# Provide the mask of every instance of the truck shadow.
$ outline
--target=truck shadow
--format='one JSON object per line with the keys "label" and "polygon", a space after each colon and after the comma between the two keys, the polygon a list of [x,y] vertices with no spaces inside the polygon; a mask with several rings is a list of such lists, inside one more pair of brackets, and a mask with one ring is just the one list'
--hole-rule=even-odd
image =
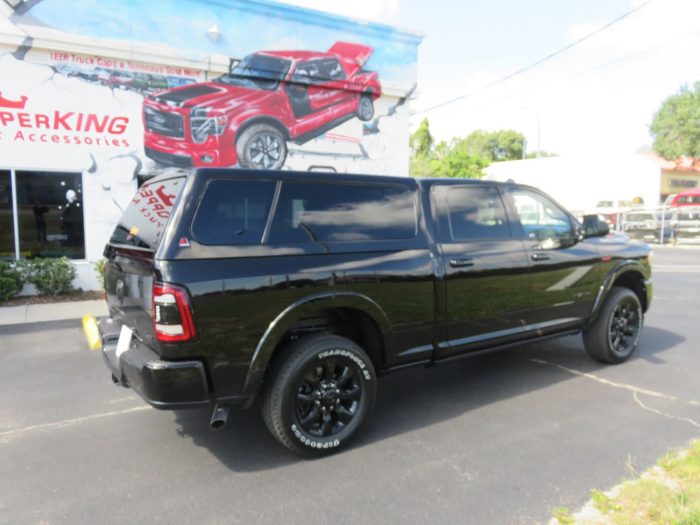
{"label": "truck shadow", "polygon": [[[445,421],[498,402],[550,387],[578,376],[552,365],[559,365],[579,371],[595,373],[607,367],[595,362],[585,353],[580,336],[571,336],[546,342],[527,344],[499,352],[437,365],[429,370],[418,367],[386,376],[379,381],[377,402],[369,423],[362,434],[343,454],[352,454],[373,443]],[[232,409],[227,425],[216,433],[209,429],[210,410],[190,410],[174,412],[180,436],[209,451],[234,472],[251,472],[272,469],[299,462],[303,460],[288,452],[269,434],[260,414],[259,402],[249,410]],[[667,330],[646,326],[637,352],[630,361],[643,360],[660,365],[665,362],[661,354],[683,342],[685,338]]]}

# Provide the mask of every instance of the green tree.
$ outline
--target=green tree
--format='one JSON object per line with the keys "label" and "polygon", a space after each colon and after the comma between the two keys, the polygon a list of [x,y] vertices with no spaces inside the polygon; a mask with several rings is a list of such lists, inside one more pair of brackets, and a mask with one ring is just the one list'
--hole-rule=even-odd
{"label": "green tree", "polygon": [[449,143],[442,141],[435,147],[435,158],[432,165],[434,176],[441,177],[468,178],[480,178],[484,176],[483,170],[490,163],[488,159],[472,153],[465,145],[462,139],[454,139]]}
{"label": "green tree", "polygon": [[430,132],[428,119],[424,118],[417,130],[411,134],[409,143],[411,151],[411,155],[409,171],[412,177],[446,177],[479,178],[484,176],[483,170],[490,162],[489,158],[473,151],[473,148],[462,139],[454,139],[449,142],[442,141],[435,146],[433,137]]}
{"label": "green tree", "polygon": [[427,157],[430,155],[433,145],[434,140],[430,132],[428,119],[424,118],[421,122],[418,128],[410,137],[409,144],[413,155]]}
{"label": "green tree", "polygon": [[476,130],[471,133],[465,138],[460,140],[463,144],[465,149],[475,156],[488,159],[493,162],[501,161],[522,159],[526,140],[523,134],[513,130],[502,130],[490,132],[483,130]]}
{"label": "green tree", "polygon": [[694,89],[683,86],[680,91],[664,100],[660,108],[654,115],[650,129],[653,137],[653,148],[656,153],[669,160],[675,160],[685,156],[695,158],[700,158],[700,82],[696,82]]}

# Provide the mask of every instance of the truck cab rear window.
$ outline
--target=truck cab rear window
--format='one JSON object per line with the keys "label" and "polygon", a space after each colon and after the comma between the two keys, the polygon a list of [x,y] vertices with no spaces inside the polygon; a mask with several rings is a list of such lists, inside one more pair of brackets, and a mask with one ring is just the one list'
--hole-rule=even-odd
{"label": "truck cab rear window", "polygon": [[360,184],[289,182],[283,184],[268,240],[269,244],[342,241],[369,241],[411,239],[416,235],[416,213],[413,193],[401,185]]}
{"label": "truck cab rear window", "polygon": [[168,221],[175,200],[185,183],[186,177],[177,177],[164,180],[160,179],[146,183],[140,188],[123,214],[110,240],[110,244],[125,245],[155,251]]}
{"label": "truck cab rear window", "polygon": [[193,236],[199,242],[206,245],[243,245],[260,244],[275,191],[275,181],[257,181],[214,179],[208,183],[197,209],[192,227]]}

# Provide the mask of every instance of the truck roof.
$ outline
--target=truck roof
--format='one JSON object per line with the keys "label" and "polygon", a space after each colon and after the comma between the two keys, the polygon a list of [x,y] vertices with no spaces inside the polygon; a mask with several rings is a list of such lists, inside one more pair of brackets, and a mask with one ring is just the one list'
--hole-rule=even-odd
{"label": "truck roof", "polygon": [[315,171],[266,170],[258,169],[225,168],[200,168],[195,172],[195,176],[209,176],[232,177],[296,181],[300,180],[311,181],[361,182],[391,184],[402,184],[412,186],[429,186],[437,182],[451,184],[474,184],[498,187],[511,183],[478,179],[452,178],[420,178],[386,175],[373,175]]}

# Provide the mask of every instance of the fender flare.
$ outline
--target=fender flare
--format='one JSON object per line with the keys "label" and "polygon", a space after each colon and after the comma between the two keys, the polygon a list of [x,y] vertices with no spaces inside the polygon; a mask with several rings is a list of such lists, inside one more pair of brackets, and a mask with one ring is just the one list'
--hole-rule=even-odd
{"label": "fender flare", "polygon": [[260,383],[276,348],[290,327],[297,321],[302,318],[325,310],[343,308],[357,310],[367,314],[378,326],[381,333],[388,334],[391,324],[384,310],[372,299],[362,294],[354,292],[326,292],[303,298],[284,309],[269,325],[259,342],[253,355],[246,377],[242,394],[246,397],[251,397],[256,394]]}
{"label": "fender flare", "polygon": [[646,283],[650,276],[649,270],[643,265],[637,261],[631,260],[624,260],[619,262],[616,266],[611,269],[603,280],[595,300],[591,313],[585,326],[590,326],[596,319],[601,309],[612,289],[614,282],[622,275],[629,272],[635,272],[640,274],[643,279],[643,284],[646,288]]}

